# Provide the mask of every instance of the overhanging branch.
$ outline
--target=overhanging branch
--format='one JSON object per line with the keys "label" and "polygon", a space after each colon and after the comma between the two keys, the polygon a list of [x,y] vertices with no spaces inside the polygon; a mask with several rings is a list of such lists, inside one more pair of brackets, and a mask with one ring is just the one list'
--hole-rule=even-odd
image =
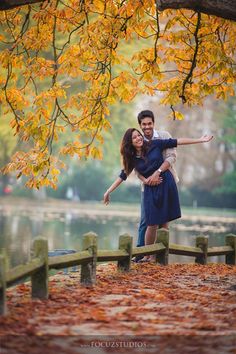
{"label": "overhanging branch", "polygon": [[38,3],[46,1],[49,1],[47,0],[1,0],[0,5],[0,10],[7,10],[21,6],[35,4],[33,3]]}
{"label": "overhanging branch", "polygon": [[[201,12],[210,15],[212,15],[234,21],[236,21],[236,0],[203,0],[156,0],[156,5],[158,10],[162,11],[166,9],[188,9],[193,10],[197,12]],[[1,0],[0,5],[0,10],[7,10],[21,6],[26,5],[30,5],[35,3],[39,3],[49,1],[47,0]]]}
{"label": "overhanging branch", "polygon": [[159,11],[162,11],[166,9],[179,9],[183,8],[193,10],[197,12],[201,12],[210,15],[215,15],[215,16],[231,20],[236,22],[236,0],[230,0],[232,1],[226,0],[185,0],[156,0],[156,5]]}

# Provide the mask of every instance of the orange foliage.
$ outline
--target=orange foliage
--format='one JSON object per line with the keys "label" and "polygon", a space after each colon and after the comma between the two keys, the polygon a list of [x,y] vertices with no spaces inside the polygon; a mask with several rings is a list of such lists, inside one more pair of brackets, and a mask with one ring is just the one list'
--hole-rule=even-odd
{"label": "orange foliage", "polygon": [[[11,124],[13,130],[24,141],[29,141],[32,147],[28,152],[15,154],[10,163],[4,168],[5,173],[16,171],[28,177],[27,186],[38,188],[43,185],[50,185],[55,188],[57,183],[57,173],[62,167],[59,161],[60,155],[66,154],[101,158],[100,144],[102,132],[110,127],[109,106],[119,100],[129,103],[138,93],[152,95],[162,92],[162,103],[170,106],[174,119],[182,119],[183,115],[174,108],[181,102],[190,105],[201,104],[204,98],[209,95],[222,99],[234,94],[235,76],[235,49],[236,27],[235,23],[222,19],[189,11],[173,11],[167,10],[161,13],[156,10],[155,2],[150,0],[138,1],[131,0],[127,1],[100,0],[96,1],[67,1],[53,0],[39,5],[32,5],[0,12],[0,24],[2,31],[0,38],[0,64],[2,68],[0,74],[2,113],[11,112],[13,117]],[[69,126],[72,132],[80,131],[79,141],[66,143],[54,157],[51,148]],[[123,54],[121,49],[133,41],[140,43],[140,49],[133,53]]]}

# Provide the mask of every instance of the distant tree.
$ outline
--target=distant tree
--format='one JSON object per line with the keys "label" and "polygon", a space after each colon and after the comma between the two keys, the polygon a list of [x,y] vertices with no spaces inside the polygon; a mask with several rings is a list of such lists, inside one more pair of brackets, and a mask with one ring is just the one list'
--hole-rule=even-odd
{"label": "distant tree", "polygon": [[[221,185],[213,191],[223,196],[221,198],[230,197],[235,200],[236,200],[236,145],[236,99],[232,98],[224,105],[224,109],[221,113],[219,117],[221,124],[221,134],[220,139],[221,149],[223,152],[224,156],[222,168]],[[224,119],[221,117],[224,116]]]}
{"label": "distant tree", "polygon": [[[18,141],[17,137],[13,136],[11,128],[9,124],[9,119],[5,118],[5,120],[1,120],[0,125],[0,167],[5,165],[9,162],[12,155],[15,150],[16,150]],[[0,178],[0,194],[4,194],[7,187],[9,183],[9,178],[10,176],[6,174],[7,175],[1,175]]]}
{"label": "distant tree", "polygon": [[[234,94],[235,74],[235,53],[236,23],[204,14],[198,12],[184,10],[159,12],[165,2],[148,0],[140,1],[81,1],[69,0],[65,2],[58,0],[45,1],[32,6],[33,1],[4,0],[1,9],[14,9],[0,12],[0,69],[0,101],[3,107],[3,114],[10,111],[12,115],[11,125],[14,131],[24,141],[30,141],[33,147],[28,151],[18,151],[4,170],[5,174],[17,170],[17,176],[26,175],[28,179],[27,186],[38,188],[42,185],[56,187],[57,178],[63,165],[60,161],[60,157],[65,154],[101,158],[101,146],[104,140],[103,133],[111,128],[112,121],[110,117],[110,105],[118,101],[130,102],[138,93],[154,95],[158,92],[162,93],[162,104],[169,105],[173,119],[182,119],[183,115],[178,108],[178,104],[183,103],[189,105],[200,104],[209,94],[222,99]],[[71,129],[71,140],[64,144],[59,153],[55,152],[55,145],[67,128]],[[135,40],[140,41],[140,49],[134,53],[130,52],[124,55],[121,50],[123,43],[131,43]],[[14,8],[17,4],[32,4]],[[222,17],[224,13],[223,7],[224,1],[222,1]]]}

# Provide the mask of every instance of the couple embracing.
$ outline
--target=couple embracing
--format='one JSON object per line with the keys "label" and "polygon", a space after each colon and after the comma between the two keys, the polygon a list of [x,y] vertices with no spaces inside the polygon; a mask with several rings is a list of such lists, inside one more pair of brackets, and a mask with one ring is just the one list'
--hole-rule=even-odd
{"label": "couple embracing", "polygon": [[[154,130],[154,115],[152,111],[146,110],[138,113],[138,122],[143,134],[138,130],[134,128],[129,128],[125,133],[122,140],[120,151],[123,163],[123,167],[119,176],[106,191],[104,195],[104,203],[108,204],[110,200],[110,194],[124,181],[125,181],[132,171],[135,170],[137,176],[142,182],[141,205],[141,219],[139,227],[138,243],[137,246],[149,245],[154,243],[156,236],[157,229],[161,227],[168,228],[168,222],[181,217],[180,205],[176,183],[178,179],[176,172],[173,166],[176,160],[176,147],[179,145],[185,145],[201,143],[210,141],[214,137],[205,135],[200,138],[184,138],[172,139],[168,132],[158,131]],[[136,258],[136,261],[155,261],[155,256],[146,256],[140,260]]]}

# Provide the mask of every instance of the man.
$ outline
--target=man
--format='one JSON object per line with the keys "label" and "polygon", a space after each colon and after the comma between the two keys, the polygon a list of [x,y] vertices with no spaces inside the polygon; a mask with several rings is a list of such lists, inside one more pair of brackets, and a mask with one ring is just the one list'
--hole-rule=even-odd
{"label": "man", "polygon": [[[140,127],[144,135],[144,139],[148,141],[156,139],[167,139],[172,137],[168,132],[164,131],[156,131],[154,128],[154,124],[155,120],[153,112],[149,110],[144,110],[139,113],[137,118]],[[162,165],[162,169],[159,168],[153,175],[148,178],[147,183],[150,185],[156,185],[162,182],[162,178],[160,176],[161,172],[163,172],[169,168],[177,184],[178,181],[178,177],[173,165],[175,163],[177,154],[176,153],[176,148],[166,149],[163,153],[164,162]],[[137,247],[144,246],[145,244],[145,234],[147,226],[145,221],[144,204],[143,198],[144,194],[144,189],[142,184],[141,195],[141,217],[138,232],[138,236]],[[132,260],[138,262],[142,257],[134,257]],[[167,227],[167,225],[160,225],[160,227]]]}

